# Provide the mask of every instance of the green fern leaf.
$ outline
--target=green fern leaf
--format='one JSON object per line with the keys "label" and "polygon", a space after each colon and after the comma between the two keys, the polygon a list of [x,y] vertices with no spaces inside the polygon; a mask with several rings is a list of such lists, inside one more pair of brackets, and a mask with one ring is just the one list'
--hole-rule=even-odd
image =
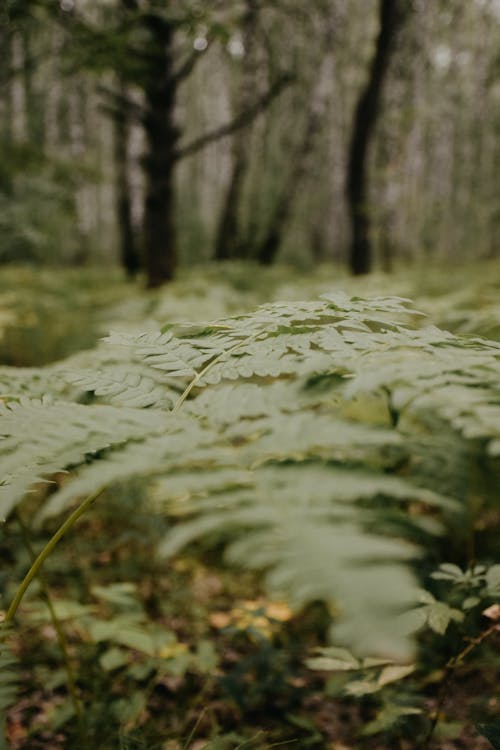
{"label": "green fern leaf", "polygon": [[[56,471],[69,470],[68,481],[42,505],[40,519],[62,511],[68,504],[111,483],[139,475],[151,480],[151,503],[177,519],[161,550],[172,555],[190,542],[206,536],[225,541],[229,559],[265,571],[270,586],[286,595],[298,606],[319,596],[333,610],[336,637],[361,651],[402,654],[412,646],[395,615],[415,600],[416,582],[410,563],[420,553],[408,540],[430,538],[461,505],[447,497],[463,498],[459,467],[480,456],[486,461],[485,443],[492,455],[500,451],[500,347],[492,342],[464,339],[433,327],[413,329],[413,313],[404,299],[379,297],[368,301],[335,293],[317,301],[265,304],[252,313],[201,324],[174,324],[164,331],[112,334],[102,347],[36,373],[25,373],[13,378],[14,399],[0,408],[0,467],[4,480],[0,490],[0,509],[6,515],[34,483]],[[23,394],[44,387],[57,398],[28,401]],[[93,393],[99,404],[70,403],[84,391]]]}
{"label": "green fern leaf", "polygon": [[151,412],[144,410],[92,405],[88,406],[63,402],[53,402],[49,399],[33,400],[22,398],[18,401],[0,405],[0,434],[4,437],[0,442],[0,473],[2,480],[0,487],[0,517],[5,519],[21,498],[33,485],[54,473],[82,463],[89,457],[112,446],[123,445],[130,441],[139,441],[148,435],[161,432],[165,429],[165,415],[159,411]]}
{"label": "green fern leaf", "polygon": [[92,392],[98,397],[104,397],[110,404],[127,406],[133,408],[144,408],[154,406],[160,408],[171,408],[175,396],[166,384],[162,384],[140,372],[133,371],[130,365],[117,365],[111,370],[94,370],[68,371],[62,374],[68,382],[88,392]]}

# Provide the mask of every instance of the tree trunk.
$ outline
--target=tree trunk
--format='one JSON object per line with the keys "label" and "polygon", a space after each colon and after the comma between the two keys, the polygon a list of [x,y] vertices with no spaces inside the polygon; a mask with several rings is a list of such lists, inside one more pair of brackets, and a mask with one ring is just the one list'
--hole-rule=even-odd
{"label": "tree trunk", "polygon": [[132,205],[130,179],[130,170],[128,149],[130,125],[130,112],[126,101],[127,93],[126,88],[122,82],[119,92],[123,95],[122,105],[118,108],[114,117],[114,142],[116,206],[121,264],[129,277],[133,278],[140,268],[140,259],[136,244],[132,219]]}
{"label": "tree trunk", "polygon": [[26,81],[24,73],[26,68],[26,62],[25,49],[21,33],[18,32],[12,35],[11,42],[11,59],[13,71],[11,83],[11,100],[12,132],[14,141],[20,143],[25,143],[28,139],[27,108],[26,91]]}
{"label": "tree trunk", "polygon": [[258,262],[263,265],[273,265],[277,256],[282,242],[285,229],[293,208],[295,197],[308,171],[308,162],[315,143],[317,134],[320,128],[325,108],[324,93],[322,89],[322,81],[325,74],[327,59],[324,57],[317,81],[311,96],[303,136],[291,158],[292,167],[285,185],[275,207],[267,228],[266,233],[258,248],[257,255]]}
{"label": "tree trunk", "polygon": [[[233,138],[232,160],[232,170],[226,194],[216,235],[214,259],[218,261],[241,257],[244,253],[243,242],[239,220],[239,211],[242,191],[249,161],[249,136],[245,129],[236,133]],[[245,57],[239,99],[237,106],[238,114],[245,112],[251,104],[255,91],[257,63],[255,59],[255,40],[258,15],[258,0],[246,0],[246,10],[243,26],[243,42]]]}
{"label": "tree trunk", "polygon": [[60,114],[61,106],[61,102],[64,98],[62,83],[62,79],[59,69],[59,62],[62,56],[64,39],[63,32],[58,26],[51,30],[50,49],[50,86],[47,87],[47,93],[45,99],[43,114],[44,120],[44,130],[45,146],[49,155],[57,154],[61,144],[61,119]]}
{"label": "tree trunk", "polygon": [[[11,34],[10,36],[6,23],[4,26],[0,21],[0,48],[3,52],[0,64],[0,104],[2,115],[0,126],[0,136],[5,144],[11,144],[13,139],[12,134],[12,106],[10,89],[12,72],[11,71],[12,65]],[[1,178],[4,179],[4,168],[2,167],[1,174]]]}
{"label": "tree trunk", "polygon": [[242,145],[242,141],[245,137],[244,133],[236,136],[238,142],[233,149],[233,161],[232,170],[221,216],[217,231],[214,258],[217,262],[243,256],[241,231],[238,216],[241,194],[245,176],[247,171],[248,160],[246,152],[246,147]]}
{"label": "tree trunk", "polygon": [[174,30],[169,21],[159,16],[152,14],[146,18],[146,24],[151,36],[151,44],[144,56],[147,67],[147,78],[144,88],[146,111],[143,121],[147,145],[147,152],[144,162],[146,189],[144,221],[144,244],[147,284],[149,288],[157,287],[173,278],[177,264],[174,189],[174,176],[175,156],[178,133],[174,121],[174,110],[177,84],[173,68],[172,47]]}
{"label": "tree trunk", "polygon": [[372,265],[372,249],[370,235],[370,222],[368,202],[368,155],[370,143],[375,130],[379,113],[382,90],[398,30],[404,19],[403,0],[379,0],[379,11],[380,27],[374,56],[371,65],[368,82],[358,101],[354,118],[352,137],[349,150],[346,194],[349,210],[352,233],[350,255],[350,267],[354,276],[370,273]]}

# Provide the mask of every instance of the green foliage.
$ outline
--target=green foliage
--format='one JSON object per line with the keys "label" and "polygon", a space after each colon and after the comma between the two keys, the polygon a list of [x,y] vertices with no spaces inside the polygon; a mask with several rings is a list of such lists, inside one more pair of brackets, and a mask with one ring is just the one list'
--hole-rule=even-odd
{"label": "green foliage", "polygon": [[[464,570],[452,563],[443,563],[430,576],[443,590],[439,599],[427,590],[421,592],[419,607],[405,616],[413,629],[427,627],[440,660],[451,643],[455,649],[442,670],[435,673],[440,685],[435,716],[430,715],[431,723],[424,734],[428,747],[432,737],[459,737],[466,717],[461,716],[459,721],[448,720],[443,708],[448,693],[454,691],[450,675],[468,659],[471,652],[499,630],[497,623],[500,615],[497,604],[485,609],[486,604],[498,601],[500,565],[485,566],[477,565]],[[337,676],[336,689],[338,693],[364,700],[376,698],[377,706],[375,717],[363,727],[361,734],[367,736],[384,732],[392,732],[409,717],[423,717],[425,713],[421,697],[411,690],[411,683],[418,679],[417,671],[423,667],[422,657],[414,663],[395,664],[383,659],[368,657],[360,660],[345,648],[329,647],[316,649],[316,655],[307,660],[308,667],[313,670],[330,672]],[[494,737],[494,724],[488,725],[482,733],[489,738],[488,730],[490,726]]]}
{"label": "green foliage", "polygon": [[[180,642],[174,632],[157,623],[153,623],[147,614],[138,594],[136,585],[131,582],[121,582],[108,585],[94,585],[91,590],[92,604],[82,605],[74,601],[58,599],[54,607],[58,620],[70,626],[77,626],[87,643],[92,645],[99,665],[104,672],[111,673],[128,682],[133,697],[147,681],[163,676],[183,676],[188,670],[200,673],[210,673],[217,665],[219,659],[211,642],[200,640],[195,650],[190,651],[186,643]],[[50,614],[45,604],[35,601],[27,605],[27,620],[34,624],[50,623]],[[126,701],[123,696],[119,701],[119,706],[111,703],[111,711],[120,710]],[[126,720],[133,721],[133,717],[128,716]]]}
{"label": "green foliage", "polygon": [[81,249],[81,238],[78,233],[76,219],[75,192],[84,179],[91,179],[91,174],[85,174],[82,168],[73,162],[55,158],[49,159],[40,151],[39,147],[22,144],[0,142],[0,157],[2,164],[0,175],[0,264],[30,262],[39,264],[56,262],[69,263],[76,260]]}
{"label": "green foliage", "polygon": [[[468,493],[448,497],[452,481],[434,471],[425,443],[433,440],[433,451],[447,451],[453,435],[470,462],[494,460],[500,441],[499,391],[500,347],[489,341],[462,339],[433,327],[414,330],[406,301],[398,298],[359,299],[332,293],[317,302],[268,304],[251,313],[204,324],[170,324],[160,332],[112,334],[81,371],[62,363],[50,369],[50,395],[36,401],[8,396],[2,412],[2,510],[6,516],[30,487],[58,471],[71,471],[67,481],[40,506],[39,519],[61,512],[69,503],[104,486],[139,474],[151,479],[151,502],[176,520],[160,547],[160,555],[172,555],[199,537],[226,544],[229,561],[265,571],[269,588],[287,596],[296,608],[320,598],[332,609],[335,638],[361,652],[402,657],[412,652],[407,631],[397,615],[418,600],[417,583],[409,562],[443,530],[443,523],[455,523],[470,512]],[[469,488],[488,502],[487,490],[480,483]],[[22,393],[22,376],[13,382]],[[442,437],[433,435],[438,423]]]}
{"label": "green foliage", "polygon": [[11,634],[11,628],[4,623],[0,623],[0,747],[5,747],[5,719],[7,710],[14,705],[17,695],[18,669],[18,662],[11,649],[9,643],[9,638]]}
{"label": "green foliage", "polygon": [[[35,367],[30,372],[11,368],[6,370],[0,369],[1,393],[6,393],[9,385],[16,379],[15,393],[20,393],[18,386],[30,397],[41,396],[56,389],[46,383],[52,379],[50,369],[35,369],[39,365],[56,361],[74,352],[93,347],[100,336],[108,330],[109,308],[129,295],[129,289],[116,273],[105,277],[95,270],[76,270],[60,273],[50,270],[31,267],[5,266],[2,270],[0,281],[0,359],[2,364],[17,367]],[[143,306],[140,311],[145,315]]]}

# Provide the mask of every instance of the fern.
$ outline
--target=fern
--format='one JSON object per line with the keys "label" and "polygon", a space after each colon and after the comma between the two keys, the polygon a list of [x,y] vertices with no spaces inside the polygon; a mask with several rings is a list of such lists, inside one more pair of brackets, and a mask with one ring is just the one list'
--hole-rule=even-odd
{"label": "fern", "polygon": [[130,364],[124,365],[117,364],[111,372],[99,369],[95,370],[91,369],[65,372],[64,376],[65,380],[85,392],[91,392],[97,397],[102,397],[113,405],[142,408],[153,406],[161,408],[172,406],[172,399],[168,387],[164,384],[158,382],[148,375],[144,375],[139,368],[134,371]]}
{"label": "fern", "polygon": [[[150,481],[152,505],[177,520],[161,546],[162,555],[174,554],[199,537],[225,541],[229,560],[266,571],[267,583],[298,606],[321,597],[332,608],[335,638],[361,651],[407,655],[412,645],[395,615],[415,601],[417,587],[412,565],[426,543],[467,510],[452,478],[458,460],[492,460],[500,451],[500,347],[493,342],[461,338],[433,327],[413,328],[415,313],[402,298],[359,299],[336,293],[314,302],[265,304],[253,313],[201,324],[175,324],[156,332],[111,334],[96,352],[77,356],[37,373],[13,374],[10,391],[19,390],[1,409],[0,463],[5,479],[0,491],[0,508],[6,516],[27,490],[56,471],[70,471],[67,482],[40,507],[39,520],[63,510],[75,499],[138,474]],[[36,376],[52,396],[31,402],[23,396]],[[451,450],[449,474],[442,470]]]}
{"label": "fern", "polygon": [[84,462],[99,452],[114,445],[123,445],[132,440],[140,440],[146,436],[164,430],[164,422],[160,412],[150,414],[144,411],[106,406],[87,406],[63,402],[53,402],[50,397],[35,401],[22,397],[17,401],[11,401],[7,404],[0,405],[0,426],[2,437],[0,444],[0,473],[2,477],[0,488],[0,517],[6,518],[21,496],[36,482],[53,473]]}

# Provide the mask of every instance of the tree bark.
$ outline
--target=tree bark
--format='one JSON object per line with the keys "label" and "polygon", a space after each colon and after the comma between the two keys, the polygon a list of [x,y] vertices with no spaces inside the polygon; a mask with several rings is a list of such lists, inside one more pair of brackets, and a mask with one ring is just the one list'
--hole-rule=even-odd
{"label": "tree bark", "polygon": [[265,234],[257,249],[257,261],[263,265],[272,265],[275,261],[282,243],[285,229],[293,209],[295,197],[309,170],[309,159],[315,144],[317,135],[321,127],[326,105],[324,91],[322,85],[328,62],[326,55],[323,61],[310,97],[305,125],[302,137],[291,157],[292,166],[288,178],[275,206]]}
{"label": "tree bark", "polygon": [[372,247],[370,235],[370,221],[368,201],[368,161],[369,147],[375,131],[379,114],[382,91],[398,31],[404,20],[403,0],[379,0],[379,17],[380,23],[375,52],[371,65],[367,84],[358,101],[355,112],[351,142],[349,148],[346,193],[349,211],[352,235],[350,253],[350,269],[355,276],[370,273],[372,266]]}
{"label": "tree bark", "polygon": [[[197,153],[209,144],[246,128],[274,99],[293,78],[290,74],[282,74],[263,95],[257,98],[234,119],[198,136],[188,143],[179,144],[180,133],[175,123],[175,109],[178,87],[191,73],[201,54],[192,52],[178,68],[174,56],[174,37],[183,19],[163,15],[154,2],[139,4],[137,0],[122,0],[122,7],[126,12],[123,27],[130,34],[139,27],[146,39],[133,45],[133,36],[126,47],[129,58],[120,57],[118,69],[114,68],[121,76],[123,81],[139,88],[145,101],[140,106],[130,102],[134,115],[140,119],[145,134],[146,152],[143,162],[143,171],[145,179],[145,193],[143,227],[144,266],[149,288],[157,287],[173,279],[177,265],[177,253],[175,211],[175,189],[174,172],[177,161]],[[94,41],[106,39],[98,30],[80,20],[80,25]],[[119,93],[102,89],[118,104],[128,100]],[[122,204],[121,211],[127,210]]]}
{"label": "tree bark", "polygon": [[307,171],[307,159],[312,150],[315,141],[315,137],[320,125],[321,113],[314,106],[309,112],[303,137],[293,157],[293,166],[285,186],[274,209],[264,237],[259,246],[257,253],[258,262],[263,265],[272,265],[275,261],[282,243],[284,231],[292,210],[296,194]]}
{"label": "tree bark", "polygon": [[124,95],[124,102],[117,108],[114,118],[114,141],[116,208],[118,227],[120,256],[121,264],[129,277],[133,278],[140,268],[140,259],[136,243],[132,219],[132,205],[130,181],[130,170],[128,149],[130,126],[130,114],[128,105],[125,99],[126,93],[126,88],[122,82],[120,89]]}
{"label": "tree bark", "polygon": [[177,261],[174,191],[174,172],[176,148],[178,133],[174,120],[174,113],[177,83],[175,78],[172,49],[174,28],[167,20],[151,13],[144,19],[152,39],[146,56],[147,72],[144,88],[146,111],[143,121],[147,144],[147,152],[144,162],[146,189],[144,221],[144,246],[147,286],[153,289],[174,278]]}
{"label": "tree bark", "polygon": [[[248,133],[243,130],[234,135],[232,147],[232,169],[216,234],[214,259],[220,261],[240,257],[244,254],[243,243],[239,221],[239,211],[243,186],[249,163],[249,140]],[[246,0],[246,11],[243,23],[243,42],[245,57],[237,109],[240,115],[250,107],[255,88],[257,63],[255,56],[256,31],[259,7],[257,0]]]}
{"label": "tree bark", "polygon": [[244,136],[239,135],[233,151],[233,163],[232,170],[217,231],[214,256],[214,260],[221,261],[242,257],[244,253],[242,245],[244,244],[241,235],[241,230],[238,215],[241,195],[248,164],[248,159],[245,147],[242,143]]}

